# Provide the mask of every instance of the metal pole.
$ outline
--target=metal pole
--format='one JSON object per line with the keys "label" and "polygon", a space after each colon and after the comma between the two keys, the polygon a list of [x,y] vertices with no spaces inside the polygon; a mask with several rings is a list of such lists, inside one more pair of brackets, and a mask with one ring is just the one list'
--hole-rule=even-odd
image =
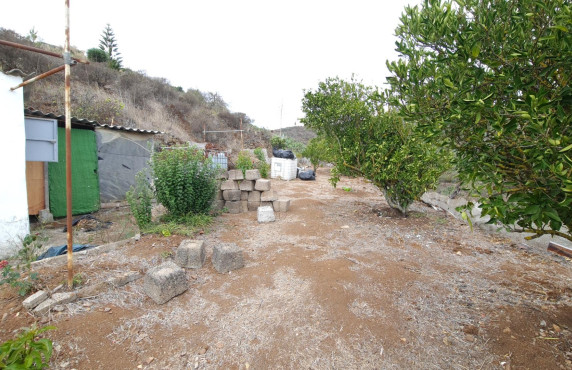
{"label": "metal pole", "polygon": [[244,150],[243,135],[242,118],[240,120],[240,129],[241,145],[241,150]]}
{"label": "metal pole", "polygon": [[72,184],[71,131],[71,65],[72,61],[70,53],[70,25],[69,18],[70,0],[65,0],[65,44],[64,51],[65,73],[65,121],[66,143],[66,191],[67,213],[67,256],[68,278],[68,288],[73,289],[73,241],[72,218]]}
{"label": "metal pole", "polygon": [[56,68],[32,78],[22,82],[18,86],[10,88],[11,91],[15,90],[19,88],[27,85],[36,81],[44,78],[59,72],[65,69],[65,66],[60,66]]}
{"label": "metal pole", "polygon": [[[51,56],[59,58],[63,58],[63,56],[54,52],[52,52],[37,48],[12,42],[4,40],[0,40],[0,45],[3,45],[12,47],[24,50],[35,52]],[[85,64],[90,64],[89,61],[84,60],[76,58],[72,58],[72,60]]]}

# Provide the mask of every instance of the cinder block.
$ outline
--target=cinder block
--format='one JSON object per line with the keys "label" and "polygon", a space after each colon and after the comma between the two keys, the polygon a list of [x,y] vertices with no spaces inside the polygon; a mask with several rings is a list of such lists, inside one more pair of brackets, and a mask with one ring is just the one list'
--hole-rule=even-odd
{"label": "cinder block", "polygon": [[223,200],[224,198],[223,199],[223,194],[222,190],[218,190],[217,193],[217,195],[215,199],[218,200]]}
{"label": "cinder block", "polygon": [[225,200],[215,200],[214,202],[213,200],[212,208],[215,210],[222,210],[225,206]]}
{"label": "cinder block", "polygon": [[262,206],[258,208],[258,215],[257,213],[258,221],[259,223],[263,223],[274,222],[275,220],[275,216],[273,208],[270,206]]}
{"label": "cinder block", "polygon": [[165,303],[174,297],[185,292],[188,288],[188,283],[185,270],[178,266],[173,261],[168,261],[160,265],[149,270],[145,276],[144,285],[144,292],[158,304],[163,304]]}
{"label": "cinder block", "polygon": [[203,266],[206,256],[204,241],[200,240],[192,240],[188,239],[182,241],[176,251],[175,260],[174,258],[176,264],[184,268],[191,268],[195,269],[200,268]]}
{"label": "cinder block", "polygon": [[250,202],[260,202],[261,200],[261,192],[257,191],[251,191],[253,192],[249,192],[249,195],[247,200]]}
{"label": "cinder block", "polygon": [[220,273],[224,273],[242,268],[244,265],[244,261],[242,251],[237,245],[233,243],[227,244],[221,244],[217,245],[213,248],[212,263],[216,270]]}
{"label": "cinder block", "polygon": [[247,191],[243,191],[241,192],[241,196],[240,200],[243,201],[247,201],[248,199],[249,192]]}
{"label": "cinder block", "polygon": [[258,207],[260,207],[260,201],[248,201],[247,203],[247,207],[248,211],[257,211]]}
{"label": "cinder block", "polygon": [[246,170],[245,175],[246,180],[257,180],[261,178],[261,177],[260,173],[258,169],[253,169],[251,170]]}
{"label": "cinder block", "polygon": [[257,179],[255,185],[255,190],[262,191],[267,191],[271,189],[271,181],[266,179]]}
{"label": "cinder block", "polygon": [[224,190],[223,193],[223,199],[227,201],[237,201],[241,200],[241,191],[239,190]]}
{"label": "cinder block", "polygon": [[278,199],[273,202],[273,207],[275,212],[286,212],[289,210],[290,204],[290,199]]}
{"label": "cinder block", "polygon": [[238,184],[236,181],[232,180],[225,180],[221,182],[221,186],[220,189],[224,191],[225,190],[238,190],[239,188]]}
{"label": "cinder block", "polygon": [[254,181],[252,180],[243,180],[239,185],[239,189],[243,191],[253,191],[254,189]]}
{"label": "cinder block", "polygon": [[242,206],[240,201],[226,201],[225,203],[225,207],[228,211],[228,212],[232,214],[236,214],[241,213],[242,207],[241,209]]}
{"label": "cinder block", "polygon": [[26,298],[22,303],[23,305],[26,309],[31,310],[38,306],[41,303],[48,299],[48,293],[45,291],[41,290]]}
{"label": "cinder block", "polygon": [[242,200],[240,201],[241,205],[241,212],[245,213],[248,212],[248,201],[244,200]]}
{"label": "cinder block", "polygon": [[242,180],[244,179],[244,175],[242,171],[243,170],[235,170],[237,169],[228,171],[228,179],[235,180]]}
{"label": "cinder block", "polygon": [[277,196],[275,195],[273,190],[269,190],[267,191],[263,191],[261,194],[261,201],[264,202],[271,202],[277,200]]}
{"label": "cinder block", "polygon": [[260,202],[260,207],[269,207],[273,208],[273,202],[266,201],[268,202]]}

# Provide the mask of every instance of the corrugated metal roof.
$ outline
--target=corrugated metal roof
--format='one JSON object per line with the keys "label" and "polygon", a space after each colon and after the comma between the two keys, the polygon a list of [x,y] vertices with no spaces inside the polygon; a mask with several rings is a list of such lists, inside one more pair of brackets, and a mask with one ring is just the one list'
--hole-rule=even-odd
{"label": "corrugated metal roof", "polygon": [[[131,132],[151,134],[162,134],[165,133],[160,131],[154,130],[148,130],[136,128],[126,127],[117,125],[101,124],[96,121],[92,121],[85,119],[80,119],[72,116],[71,120],[72,124],[77,124],[90,126],[94,127],[100,127],[115,130],[126,131]],[[65,121],[65,115],[57,115],[53,113],[44,113],[38,110],[34,110],[33,108],[25,108],[24,112],[26,116],[32,116],[36,117],[45,118],[55,119],[59,121]]]}

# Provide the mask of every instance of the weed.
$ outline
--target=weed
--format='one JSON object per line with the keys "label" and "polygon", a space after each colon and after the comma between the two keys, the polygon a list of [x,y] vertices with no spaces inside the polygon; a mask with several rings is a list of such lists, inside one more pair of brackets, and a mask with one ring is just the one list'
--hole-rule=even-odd
{"label": "weed", "polygon": [[347,192],[351,192],[352,191],[351,187],[342,187],[343,190]]}
{"label": "weed", "polygon": [[131,186],[130,190],[126,194],[127,202],[128,202],[132,213],[140,229],[141,229],[151,222],[151,216],[153,192],[149,183],[147,171],[143,170],[136,174],[136,183],[135,187]]}
{"label": "weed", "polygon": [[161,251],[160,257],[164,259],[168,259],[173,257],[173,252],[171,251],[163,251],[162,253]]}

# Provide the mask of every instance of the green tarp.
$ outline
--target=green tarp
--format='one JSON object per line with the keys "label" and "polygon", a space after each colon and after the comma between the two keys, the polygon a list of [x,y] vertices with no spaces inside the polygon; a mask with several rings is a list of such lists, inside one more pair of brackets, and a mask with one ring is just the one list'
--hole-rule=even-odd
{"label": "green tarp", "polygon": [[[98,162],[95,132],[90,130],[72,129],[72,214],[83,214],[92,212],[98,210],[100,206],[98,171]],[[54,217],[61,217],[66,216],[66,174],[65,129],[59,126],[58,131],[58,162],[51,162],[48,167],[49,177],[49,199],[50,209]]]}

